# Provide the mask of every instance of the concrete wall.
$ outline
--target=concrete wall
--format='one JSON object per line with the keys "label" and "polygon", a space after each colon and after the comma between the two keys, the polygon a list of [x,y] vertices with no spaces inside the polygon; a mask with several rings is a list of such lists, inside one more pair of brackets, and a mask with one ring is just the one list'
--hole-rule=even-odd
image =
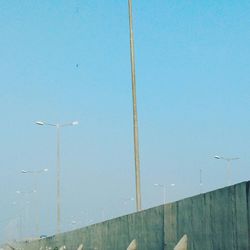
{"label": "concrete wall", "polygon": [[250,212],[249,208],[250,204],[250,182],[246,182],[237,185],[228,187],[204,194],[179,201],[175,203],[165,205],[164,212],[164,230],[166,249],[168,250],[172,250],[177,241],[186,233],[188,237],[188,249],[193,250],[201,249],[204,250],[231,250],[235,249],[244,250],[250,249]]}
{"label": "concrete wall", "polygon": [[130,242],[136,238],[138,245],[138,250],[172,250],[182,236],[186,234],[188,238],[188,250],[250,250],[250,182],[245,182],[239,184],[189,198],[173,203],[164,205],[121,217],[108,221],[66,233],[44,239],[20,244],[16,247],[26,250],[45,249],[49,247],[53,250],[65,245],[67,249],[77,250],[80,244],[83,244],[85,250],[97,249],[100,250],[126,250]]}

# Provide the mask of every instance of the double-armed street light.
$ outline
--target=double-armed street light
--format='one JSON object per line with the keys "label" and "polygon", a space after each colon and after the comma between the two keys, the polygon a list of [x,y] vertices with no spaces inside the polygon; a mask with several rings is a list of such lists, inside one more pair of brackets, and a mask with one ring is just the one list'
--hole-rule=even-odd
{"label": "double-armed street light", "polygon": [[127,209],[126,207],[130,204],[127,203],[133,202],[136,200],[132,197],[129,198],[123,199],[123,203],[125,211],[124,209],[125,213]]}
{"label": "double-armed street light", "polygon": [[128,198],[127,198],[123,200],[124,205],[127,205],[129,201],[133,201],[136,200],[132,197]]}
{"label": "double-armed street light", "polygon": [[169,185],[165,184],[163,184],[155,183],[154,185],[155,187],[159,187],[163,189],[163,203],[164,205],[167,201],[167,188],[168,186],[173,187],[176,185],[173,183]]}
{"label": "double-armed street light", "polygon": [[228,185],[231,185],[231,163],[233,160],[237,160],[241,158],[237,157],[229,158],[216,155],[217,156],[214,156],[215,159],[220,160],[225,160],[227,163],[227,179]]}
{"label": "double-armed street light", "polygon": [[[31,202],[27,199],[28,195],[35,194],[37,193],[37,190],[35,189],[27,191],[16,190],[15,192],[17,195],[24,196],[21,203],[19,204],[21,205],[20,209],[25,211],[24,212],[23,214],[21,211],[20,216],[20,229],[19,227],[20,233],[19,231],[20,236],[20,240],[22,239],[23,233],[23,226],[26,227],[26,231],[27,229],[27,224],[28,215],[28,211],[30,208],[30,204]],[[13,202],[13,205],[16,205],[17,203],[18,202]]]}
{"label": "double-armed street light", "polygon": [[46,122],[44,121],[36,121],[35,123],[38,125],[43,126],[45,125],[55,127],[57,132],[57,172],[57,233],[60,233],[61,229],[61,206],[60,183],[60,143],[60,129],[64,127],[70,126],[74,126],[79,124],[79,122],[78,121],[74,121],[67,123],[60,124],[58,123],[55,124]]}
{"label": "double-armed street light", "polygon": [[[45,169],[33,170],[21,170],[21,173],[24,174],[38,175],[44,173],[48,172],[48,168],[43,168]],[[39,210],[38,197],[36,199],[36,233],[38,237],[39,235]],[[37,190],[37,179],[35,179],[34,182],[35,186],[35,190]]]}

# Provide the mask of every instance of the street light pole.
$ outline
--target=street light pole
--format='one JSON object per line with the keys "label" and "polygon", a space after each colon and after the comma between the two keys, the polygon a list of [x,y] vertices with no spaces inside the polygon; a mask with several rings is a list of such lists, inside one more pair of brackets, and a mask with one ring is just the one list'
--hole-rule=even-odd
{"label": "street light pole", "polygon": [[[163,190],[163,204],[166,204],[167,200],[167,187],[168,185],[167,184],[163,184],[155,183],[154,186],[157,187],[161,187]],[[176,185],[173,183],[169,185],[172,186],[170,187],[174,187]]]}
{"label": "street light pole", "polygon": [[125,214],[127,209],[126,210],[126,206],[128,205],[128,202],[132,202],[133,200],[133,203],[135,199],[132,197],[124,199],[123,198],[124,210]]}
{"label": "street light pole", "polygon": [[131,65],[132,85],[133,108],[133,118],[134,138],[134,149],[135,167],[135,171],[136,191],[136,210],[139,211],[141,210],[141,195],[140,174],[140,169],[139,150],[138,129],[137,105],[136,98],[136,87],[135,66],[134,45],[133,25],[132,18],[132,0],[128,0],[129,14],[129,18],[130,38],[130,51]]}
{"label": "street light pole", "polygon": [[60,233],[61,229],[61,224],[60,226],[61,218],[61,205],[60,207],[61,201],[60,183],[60,174],[61,170],[60,159],[60,128],[59,124],[56,125],[57,135],[57,197],[56,195],[57,199],[57,233]]}
{"label": "street light pole", "polygon": [[[28,224],[27,226],[28,218],[28,211],[30,208],[31,207],[27,205],[31,203],[27,200],[26,201],[27,195],[32,194],[38,193],[37,192],[36,188],[30,191],[24,191],[16,190],[15,194],[16,193],[18,195],[23,195],[24,197],[24,198],[21,203],[22,206],[22,202],[23,203],[23,207],[24,208],[20,207],[21,210],[23,209],[24,211],[23,216],[22,215],[22,210],[20,214],[20,226],[19,230],[20,236],[20,240],[22,240],[23,234],[23,226],[26,233],[27,235]],[[22,218],[23,217],[23,221]]]}
{"label": "street light pole", "polygon": [[56,200],[57,206],[57,233],[59,234],[61,231],[61,201],[60,178],[61,169],[60,148],[60,130],[62,127],[78,125],[79,123],[78,121],[74,121],[69,123],[59,124],[60,123],[55,124],[49,123],[42,121],[36,121],[35,123],[38,125],[46,125],[56,127],[57,137],[57,160],[57,185]]}
{"label": "street light pole", "polygon": [[217,156],[214,156],[214,158],[219,160],[222,159],[220,160],[225,160],[227,163],[227,174],[228,184],[230,187],[231,183],[231,161],[241,159],[238,157],[228,158],[219,156],[215,155]]}
{"label": "street light pole", "polygon": [[[37,194],[36,196],[36,200],[35,204],[36,208],[36,233],[38,237],[39,235],[39,230],[40,228],[39,223],[40,225],[39,220],[39,205]],[[24,174],[32,174],[34,175],[41,174],[48,171],[48,169],[46,168],[39,170],[32,171],[34,170],[21,170],[21,173]],[[35,189],[36,191],[37,189],[37,179],[36,177],[34,181]]]}

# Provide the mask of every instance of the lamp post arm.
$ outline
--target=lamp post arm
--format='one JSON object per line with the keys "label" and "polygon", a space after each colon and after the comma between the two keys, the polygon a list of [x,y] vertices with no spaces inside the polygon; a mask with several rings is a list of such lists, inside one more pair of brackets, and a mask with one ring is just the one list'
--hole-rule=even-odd
{"label": "lamp post arm", "polygon": [[55,127],[59,124],[55,124],[44,122],[44,125],[46,125]]}
{"label": "lamp post arm", "polygon": [[72,122],[70,123],[59,124],[59,127],[63,127],[72,126],[73,125]]}
{"label": "lamp post arm", "polygon": [[47,172],[49,170],[47,169],[42,169],[40,170],[35,171],[31,170],[22,170],[21,173],[26,174],[40,174],[44,172]]}
{"label": "lamp post arm", "polygon": [[58,124],[58,126],[63,127],[70,126],[74,126],[79,124],[79,122],[77,121],[72,121],[74,122],[70,122],[62,124]]}

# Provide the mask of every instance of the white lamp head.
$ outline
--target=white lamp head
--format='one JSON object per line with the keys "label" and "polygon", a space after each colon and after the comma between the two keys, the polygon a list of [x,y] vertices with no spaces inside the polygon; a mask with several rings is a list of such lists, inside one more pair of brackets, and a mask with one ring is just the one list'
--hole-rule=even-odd
{"label": "white lamp head", "polygon": [[45,124],[43,121],[38,121],[34,122],[38,125],[42,125],[41,126]]}
{"label": "white lamp head", "polygon": [[72,125],[78,125],[80,123],[78,121],[74,121],[73,120]]}

